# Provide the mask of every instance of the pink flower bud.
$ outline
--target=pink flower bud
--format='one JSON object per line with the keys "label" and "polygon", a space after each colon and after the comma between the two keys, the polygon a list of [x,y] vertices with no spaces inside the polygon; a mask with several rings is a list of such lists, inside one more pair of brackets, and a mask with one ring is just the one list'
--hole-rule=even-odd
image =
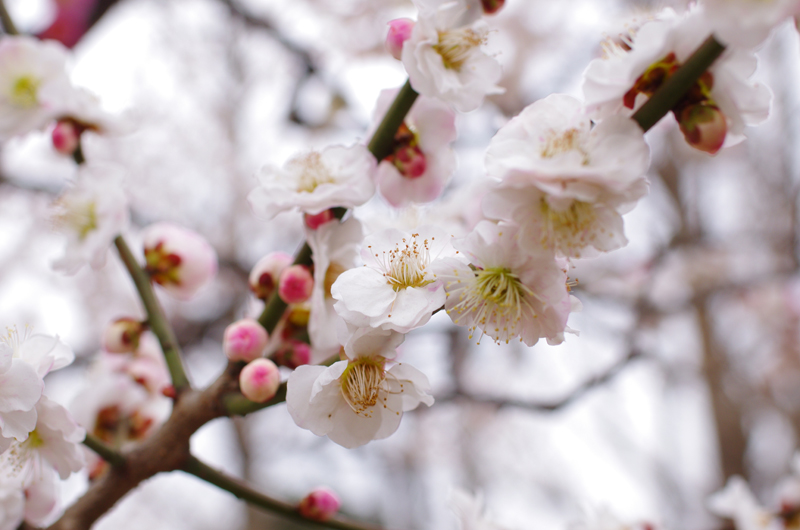
{"label": "pink flower bud", "polygon": [[280,375],[278,367],[271,360],[260,358],[252,361],[242,369],[239,379],[240,390],[244,396],[252,401],[259,403],[263,403],[274,397],[280,385]]}
{"label": "pink flower bud", "polygon": [[256,320],[247,318],[231,324],[226,328],[223,338],[223,350],[228,359],[232,361],[244,361],[248,362],[260,357],[268,341],[268,333]]}
{"label": "pink flower bud", "polygon": [[331,519],[339,510],[341,503],[337,495],[330,489],[323,487],[318,487],[311,491],[306,497],[302,499],[298,507],[299,513],[305,518],[317,521],[325,521]]}
{"label": "pink flower bud", "polygon": [[414,179],[420,177],[425,173],[427,166],[426,158],[424,154],[418,146],[401,146],[396,149],[392,161],[395,166],[402,175],[407,178]]}
{"label": "pink flower bud", "polygon": [[79,146],[81,130],[73,120],[66,119],[64,120],[59,120],[52,131],[51,137],[54,148],[60,153],[68,155],[72,155]]}
{"label": "pink flower bud", "polygon": [[702,103],[688,106],[681,110],[677,116],[680,128],[687,142],[697,149],[712,154],[717,153],[724,143],[727,132],[727,125],[725,116],[716,105]]}
{"label": "pink flower bud", "polygon": [[282,252],[272,252],[259,260],[251,271],[249,278],[249,283],[251,291],[260,299],[265,300],[269,298],[277,286],[279,278],[284,269],[292,264],[293,258],[289,254]]}
{"label": "pink flower bud", "polygon": [[314,215],[309,214],[305,214],[304,219],[306,226],[312,230],[316,230],[320,226],[330,221],[335,219],[332,209],[324,210],[324,211]]}
{"label": "pink flower bud", "polygon": [[305,364],[309,364],[311,357],[311,348],[309,344],[295,339],[289,339],[281,344],[272,356],[273,361],[278,365],[287,367],[293,369]]}
{"label": "pink flower bud", "polygon": [[400,61],[403,44],[410,36],[415,24],[413,20],[406,18],[394,19],[388,23],[389,29],[386,39],[385,44],[387,51],[396,59]]}
{"label": "pink flower bud", "polygon": [[198,290],[215,276],[218,267],[216,253],[204,238],[195,232],[179,226],[168,223],[157,223],[146,228],[143,235],[146,269],[152,280],[164,287],[168,292],[177,298],[184,300],[191,298]]}
{"label": "pink flower bud", "polygon": [[308,268],[302,265],[292,265],[283,271],[280,277],[279,290],[279,295],[282,300],[288,304],[297,304],[308,300],[311,295],[314,283],[313,278]]}
{"label": "pink flower bud", "polygon": [[139,346],[139,341],[142,333],[146,327],[140,322],[132,318],[120,318],[110,324],[106,327],[103,339],[103,348],[110,353],[130,353],[135,351]]}
{"label": "pink flower bud", "polygon": [[481,0],[483,10],[485,14],[494,14],[501,10],[505,4],[505,0]]}

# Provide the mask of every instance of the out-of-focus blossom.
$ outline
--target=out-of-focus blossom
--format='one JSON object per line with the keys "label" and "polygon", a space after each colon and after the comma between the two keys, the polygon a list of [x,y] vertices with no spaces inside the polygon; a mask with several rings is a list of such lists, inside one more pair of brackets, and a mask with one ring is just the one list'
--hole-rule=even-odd
{"label": "out-of-focus blossom", "polygon": [[516,337],[530,347],[544,337],[551,345],[562,342],[568,316],[572,309],[572,302],[566,286],[567,275],[551,255],[543,252],[531,255],[520,251],[517,244],[517,232],[515,227],[483,221],[466,238],[454,240],[453,246],[460,251],[463,258],[447,258],[436,265],[436,276],[444,282],[447,295],[445,308],[455,324],[469,327],[471,337],[476,328],[498,342],[507,342]]}
{"label": "out-of-focus blossom", "polygon": [[279,370],[273,361],[266,359],[255,359],[245,366],[240,373],[239,384],[242,394],[250,400],[259,403],[263,403],[274,397],[280,384],[280,375]]}
{"label": "out-of-focus blossom", "polygon": [[146,265],[145,269],[153,280],[178,299],[187,300],[194,296],[198,290],[209,282],[216,274],[218,266],[216,251],[202,236],[191,230],[169,223],[157,223],[147,227],[143,233],[143,240]]}
{"label": "out-of-focus blossom", "polygon": [[8,342],[4,341],[0,343],[0,452],[5,451],[15,439],[19,441],[25,440],[30,432],[35,428],[37,416],[35,406],[42,394],[44,383],[32,366],[21,359],[15,358],[13,349]]}
{"label": "out-of-focus blossom", "polygon": [[488,174],[500,180],[500,189],[489,193],[484,199],[484,213],[490,218],[513,222],[519,226],[520,246],[529,253],[543,249],[568,257],[584,257],[600,251],[614,250],[626,244],[621,214],[631,209],[648,189],[644,176],[649,163],[649,151],[641,130],[635,122],[622,116],[612,116],[593,127],[577,99],[557,93],[530,105],[499,131],[492,140],[487,151],[486,163]]}
{"label": "out-of-focus blossom", "polygon": [[66,70],[67,52],[62,45],[52,41],[42,41],[26,36],[5,36],[0,43],[0,141],[44,127],[53,118],[54,102],[66,92],[71,90]]}
{"label": "out-of-focus blossom", "polygon": [[302,303],[309,299],[312,293],[314,283],[314,279],[308,267],[301,265],[292,265],[284,270],[280,275],[278,291],[281,299],[288,304],[297,304]]}
{"label": "out-of-focus blossom", "polygon": [[130,353],[136,350],[139,346],[139,341],[142,334],[146,328],[142,322],[136,319],[128,317],[124,317],[116,320],[108,325],[105,330],[103,337],[103,348],[110,353]]}
{"label": "out-of-focus blossom", "polygon": [[796,0],[703,0],[702,3],[709,25],[718,39],[724,44],[747,48],[755,47],[767,38],[772,29],[790,17],[800,13],[800,1]]}
{"label": "out-of-focus blossom", "polygon": [[249,194],[248,199],[256,214],[266,219],[271,219],[280,212],[297,209],[305,213],[316,214],[334,207],[350,208],[363,204],[373,196],[375,188],[373,183],[376,164],[374,157],[364,145],[354,145],[349,147],[339,146],[331,146],[319,151],[313,151],[296,156],[288,161],[283,167],[264,166],[258,174],[259,186]]}
{"label": "out-of-focus blossom", "polygon": [[345,347],[347,358],[330,366],[306,365],[298,367],[289,377],[287,389],[287,407],[295,423],[319,436],[327,435],[333,442],[348,448],[358,447],[372,440],[386,438],[397,430],[403,412],[416,408],[420,402],[431,405],[434,399],[428,394],[429,384],[425,375],[407,364],[393,364],[388,360],[394,357],[396,348],[403,340],[403,335],[393,332],[362,328],[353,334]]}
{"label": "out-of-focus blossom", "polygon": [[231,324],[226,328],[223,337],[223,350],[228,359],[232,361],[244,361],[249,362],[261,356],[269,338],[266,330],[255,319],[245,318]]}
{"label": "out-of-focus blossom", "polygon": [[98,163],[89,163],[80,165],[77,182],[54,202],[54,220],[56,225],[67,237],[67,243],[63,257],[54,262],[53,267],[68,274],[74,274],[88,262],[94,269],[104,266],[108,249],[112,242],[129,224],[129,216],[127,199],[122,186],[123,177],[117,167]]}
{"label": "out-of-focus blossom", "polygon": [[707,504],[710,510],[717,515],[733,520],[737,530],[779,530],[783,528],[779,523],[778,519],[768,512],[756,499],[744,479],[738,476],[730,478],[724,489],[712,495],[708,500]]}
{"label": "out-of-focus blossom", "polygon": [[337,494],[328,488],[322,487],[318,487],[313,490],[301,500],[298,506],[299,513],[305,518],[317,521],[326,521],[334,517],[340,508],[341,502]]}
{"label": "out-of-focus blossom", "polygon": [[459,524],[460,530],[502,530],[502,527],[487,518],[484,513],[483,501],[480,495],[472,495],[466,491],[461,489],[455,489],[450,493],[449,505],[457,517]]}
{"label": "out-of-focus blossom", "polygon": [[[421,96],[415,102],[395,136],[392,153],[379,163],[376,178],[379,193],[394,207],[401,207],[411,203],[424,203],[432,201],[440,196],[449,177],[455,169],[456,159],[450,144],[456,139],[455,114],[448,106],[435,99]],[[388,110],[398,90],[383,90],[380,95],[376,104],[375,121],[379,122]]]}
{"label": "out-of-focus blossom", "polygon": [[321,226],[336,219],[332,209],[328,209],[323,211],[318,214],[304,214],[304,222],[306,226],[312,230],[316,230]]}
{"label": "out-of-focus blossom", "polygon": [[463,113],[478,108],[486,95],[502,93],[502,89],[496,85],[502,74],[500,66],[495,59],[482,51],[481,47],[486,41],[489,31],[486,22],[479,19],[465,25],[465,20],[472,19],[467,14],[478,10],[469,11],[465,2],[429,3],[418,2],[420,10],[418,19],[408,40],[404,43],[401,57],[412,87],[420,94],[440,99]]}
{"label": "out-of-focus blossom", "polygon": [[55,39],[71,49],[78,42],[88,29],[92,15],[98,3],[98,0],[56,0],[55,4],[56,8],[56,15],[51,25],[38,36],[43,39]]}
{"label": "out-of-focus blossom", "polygon": [[334,309],[335,300],[332,295],[332,286],[341,274],[354,267],[359,247],[363,239],[363,229],[361,223],[352,217],[342,223],[330,223],[314,231],[307,231],[307,241],[311,249],[314,266],[314,287],[310,300],[311,310],[308,323],[308,331],[313,351],[312,361],[318,363],[339,352],[340,344],[337,334],[337,329],[340,318]]}
{"label": "out-of-focus blossom", "polygon": [[[642,105],[673,72],[677,70],[711,33],[712,29],[700,9],[694,9],[679,17],[671,10],[665,10],[658,19],[644,24],[636,31],[635,36],[620,46],[608,45],[606,56],[592,61],[585,70],[583,88],[587,108],[591,110],[593,119],[601,119],[619,113],[630,115]],[[744,126],[760,124],[768,117],[771,95],[767,87],[749,80],[757,65],[756,57],[750,52],[729,47],[721,56],[672,109],[678,121],[688,116],[684,109],[698,105],[717,110],[725,117],[727,133],[724,145],[729,146],[742,141]]]}
{"label": "out-of-focus blossom", "polygon": [[444,305],[445,297],[443,285],[430,269],[435,261],[453,253],[448,236],[441,229],[434,227],[419,227],[412,233],[390,229],[365,238],[361,253],[365,266],[351,269],[342,273],[332,285],[331,294],[336,301],[334,308],[345,321],[354,326],[389,329],[402,333],[406,333],[427,323],[433,312]]}
{"label": "out-of-focus blossom", "polygon": [[260,259],[252,269],[249,276],[249,283],[251,291],[260,299],[265,300],[269,298],[277,286],[279,278],[284,269],[291,265],[293,261],[293,257],[286,253],[282,252],[273,252]]}
{"label": "out-of-focus blossom", "polygon": [[400,60],[404,42],[410,37],[415,23],[412,19],[405,18],[391,20],[388,24],[389,28],[386,39],[385,44],[386,49],[395,59]]}

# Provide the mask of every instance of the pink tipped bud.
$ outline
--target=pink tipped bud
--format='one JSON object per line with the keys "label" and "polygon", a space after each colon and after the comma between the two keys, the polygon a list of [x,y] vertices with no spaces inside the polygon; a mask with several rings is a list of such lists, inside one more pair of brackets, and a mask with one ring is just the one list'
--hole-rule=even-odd
{"label": "pink tipped bud", "polygon": [[309,364],[311,359],[311,349],[308,343],[293,339],[291,339],[282,343],[273,355],[272,358],[275,363],[280,366],[285,366],[289,368],[294,369],[302,365]]}
{"label": "pink tipped bud", "polygon": [[55,149],[62,154],[72,155],[79,146],[81,130],[74,121],[69,119],[65,119],[57,122],[51,134],[52,143]]}
{"label": "pink tipped bud", "polygon": [[216,252],[202,236],[186,228],[168,223],[157,223],[146,228],[143,237],[146,265],[145,269],[149,274],[152,280],[164,287],[168,292],[177,298],[184,300],[191,298],[196,292],[216,275],[218,265]]}
{"label": "pink tipped bud", "polygon": [[226,328],[223,338],[223,350],[228,359],[232,361],[244,361],[248,362],[260,357],[268,341],[268,333],[256,320],[247,318],[231,324]]}
{"label": "pink tipped bud", "polygon": [[505,0],[481,0],[483,10],[485,14],[494,14],[501,10],[505,4]]}
{"label": "pink tipped bud", "polygon": [[293,265],[284,270],[280,277],[279,288],[279,295],[282,300],[288,304],[296,304],[304,302],[310,298],[314,284],[312,275],[307,267],[300,265]]}
{"label": "pink tipped bud", "polygon": [[427,162],[424,153],[420,150],[418,146],[403,146],[396,149],[392,161],[395,166],[402,175],[407,178],[413,179],[421,177],[425,173],[427,166]]}
{"label": "pink tipped bud", "polygon": [[120,318],[108,325],[106,328],[103,339],[103,346],[105,350],[111,353],[130,353],[135,351],[139,346],[140,338],[146,327],[140,322],[132,318]]}
{"label": "pink tipped bud", "polygon": [[329,489],[324,487],[318,487],[311,491],[300,503],[298,507],[299,513],[305,518],[317,521],[326,521],[332,518],[339,510],[341,503],[337,495]]}
{"label": "pink tipped bud", "polygon": [[723,145],[727,132],[727,123],[724,115],[716,105],[708,104],[695,104],[681,110],[678,116],[679,126],[687,142],[697,149],[715,155]]}
{"label": "pink tipped bud", "polygon": [[273,361],[264,358],[260,358],[252,361],[242,369],[239,379],[240,389],[243,395],[252,401],[259,403],[263,403],[274,397],[280,385],[280,375],[279,370]]}
{"label": "pink tipped bud", "polygon": [[387,50],[395,59],[400,60],[403,45],[406,40],[410,37],[415,24],[413,20],[406,18],[394,19],[388,23],[389,29],[386,39],[385,44]]}
{"label": "pink tipped bud", "polygon": [[306,226],[311,229],[315,230],[324,224],[330,221],[335,219],[332,209],[328,209],[318,214],[313,215],[309,214],[305,214],[304,219]]}
{"label": "pink tipped bud", "polygon": [[251,271],[249,278],[249,283],[251,291],[260,299],[265,300],[271,296],[277,286],[279,278],[284,269],[292,264],[293,258],[289,254],[282,252],[272,252],[259,260]]}

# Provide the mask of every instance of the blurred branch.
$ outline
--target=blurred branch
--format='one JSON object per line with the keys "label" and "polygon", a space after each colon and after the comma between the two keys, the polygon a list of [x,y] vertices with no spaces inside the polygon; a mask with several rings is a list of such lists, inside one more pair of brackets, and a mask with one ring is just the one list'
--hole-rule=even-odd
{"label": "blurred branch", "polygon": [[18,31],[15,25],[6,8],[4,1],[0,0],[0,21],[6,34],[11,35],[17,35]]}
{"label": "blurred branch", "polygon": [[124,456],[108,446],[98,438],[88,432],[82,443],[106,461],[114,466],[125,465],[125,460]]}
{"label": "blurred branch", "polygon": [[137,289],[148,316],[147,323],[159,340],[176,392],[178,398],[181,392],[191,387],[182,363],[180,348],[174,333],[157,299],[148,275],[140,266],[121,235],[114,239],[115,246]]}
{"label": "blurred branch", "polygon": [[242,481],[227,475],[205,464],[191,455],[183,468],[184,471],[233,494],[237,498],[270,511],[309,525],[344,530],[380,530],[380,527],[366,525],[336,517],[323,522],[308,519],[300,515],[296,506],[267,496],[253,489]]}

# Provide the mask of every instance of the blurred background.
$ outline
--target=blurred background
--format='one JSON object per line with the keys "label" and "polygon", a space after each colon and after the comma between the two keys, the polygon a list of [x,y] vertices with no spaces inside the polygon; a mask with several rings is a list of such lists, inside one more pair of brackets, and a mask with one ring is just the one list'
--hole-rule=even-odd
{"label": "blurred background", "polygon": [[[476,344],[442,312],[406,338],[402,359],[427,373],[437,404],[407,414],[395,436],[349,451],[294,425],[283,404],[244,418],[215,420],[195,435],[192,448],[204,460],[248,480],[269,495],[295,503],[313,486],[328,485],[341,495],[344,514],[396,530],[456,529],[447,498],[453,486],[481,493],[492,519],[508,530],[569,528],[605,510],[628,522],[650,521],[660,528],[710,530],[724,527],[705,510],[705,499],[733,475],[745,475],[762,501],[772,503],[774,483],[787,473],[800,431],[800,287],[798,247],[800,48],[796,28],[786,24],[760,50],[756,78],[774,90],[772,117],[747,133],[749,140],[712,157],[688,148],[670,116],[647,134],[652,150],[650,193],[625,220],[629,246],[600,258],[577,262],[575,295],[583,302],[583,312],[571,316],[569,325],[581,332],[558,347]],[[202,387],[226,365],[220,342],[226,324],[261,310],[247,288],[247,274],[258,258],[273,250],[296,251],[302,240],[301,216],[284,213],[269,223],[254,217],[246,200],[262,164],[280,164],[300,149],[364,140],[379,91],[403,84],[405,71],[382,47],[388,20],[417,13],[408,0],[5,0],[21,31],[58,38],[74,49],[74,81],[97,93],[107,110],[123,115],[127,133],[111,140],[104,155],[126,166],[134,226],[126,236],[135,246],[140,228],[154,221],[172,221],[202,233],[218,251],[221,266],[217,279],[188,304],[161,297],[182,343],[193,383]],[[79,355],[73,367],[49,375],[46,392],[66,405],[79,391],[106,324],[119,316],[143,316],[133,286],[115,254],[102,269],[66,277],[49,268],[64,246],[48,217],[48,207],[75,170],[72,160],[54,152],[44,132],[7,143],[0,159],[0,324],[32,325],[37,332],[60,335]],[[490,98],[480,110],[458,116],[457,169],[441,202],[397,212],[377,198],[356,212],[370,230],[422,222],[456,223],[478,217],[485,148],[496,130],[530,103],[557,91],[580,97],[581,72],[601,51],[601,42],[663,7],[685,8],[685,2],[507,0],[505,9],[491,19],[490,49],[503,66],[505,94]],[[98,523],[97,529],[225,529],[300,528],[267,515],[192,477],[175,473],[149,480]],[[86,488],[86,477],[74,476],[62,487],[67,503]]]}

